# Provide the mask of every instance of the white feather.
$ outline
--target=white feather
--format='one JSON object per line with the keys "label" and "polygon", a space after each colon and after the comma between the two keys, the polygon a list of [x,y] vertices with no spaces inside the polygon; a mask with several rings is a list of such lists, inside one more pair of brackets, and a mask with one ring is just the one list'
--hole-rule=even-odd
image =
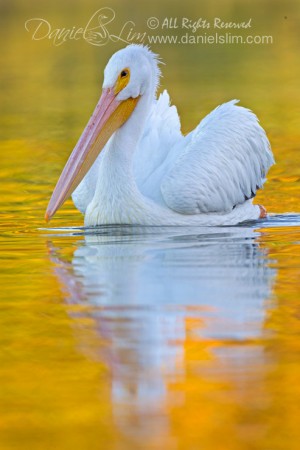
{"label": "white feather", "polygon": [[233,100],[218,107],[202,120],[189,137],[188,144],[183,147],[181,152],[162,180],[161,189],[163,197],[169,207],[182,214],[191,214],[215,212],[230,212],[232,208],[255,196],[258,189],[262,187],[268,169],[274,162],[269,142],[264,131],[259,124],[257,118],[250,110],[235,105],[237,101]]}

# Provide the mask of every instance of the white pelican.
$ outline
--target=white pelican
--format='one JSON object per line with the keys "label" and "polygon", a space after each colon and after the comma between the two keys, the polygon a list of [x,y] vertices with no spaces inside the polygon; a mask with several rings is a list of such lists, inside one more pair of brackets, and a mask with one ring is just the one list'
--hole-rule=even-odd
{"label": "white pelican", "polygon": [[266,215],[264,208],[258,205],[253,205],[252,200],[258,189],[262,187],[267,171],[274,161],[268,139],[257,118],[250,110],[237,106],[235,100],[222,104],[205,117],[195,129],[186,136],[181,135],[179,118],[175,106],[170,106],[169,95],[165,90],[156,100],[156,92],[160,76],[158,56],[151,52],[146,46],[130,45],[112,55],[105,69],[102,95],[88,123],[70,157],[55,188],[47,209],[45,219],[49,220],[72,193],[75,205],[85,216],[85,226],[95,226],[105,224],[174,225],[233,225],[246,220],[255,220]]}

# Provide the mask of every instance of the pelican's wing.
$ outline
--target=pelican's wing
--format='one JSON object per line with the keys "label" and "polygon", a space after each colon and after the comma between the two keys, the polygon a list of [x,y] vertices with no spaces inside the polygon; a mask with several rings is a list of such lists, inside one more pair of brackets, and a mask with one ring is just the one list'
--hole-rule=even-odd
{"label": "pelican's wing", "polygon": [[250,110],[235,105],[238,100],[233,100],[218,107],[202,120],[198,127],[186,137],[186,144],[183,148],[162,180],[160,187],[165,202],[172,209],[183,214],[191,214],[215,212],[229,212],[235,205],[240,204],[255,196],[257,190],[262,187],[267,171],[274,161],[269,142],[265,133],[259,124],[257,118]]}
{"label": "pelican's wing", "polygon": [[166,89],[153,104],[151,110],[147,119],[145,128],[134,155],[134,160],[133,164],[135,180],[140,190],[143,194],[159,203],[165,204],[161,194],[160,187],[161,180],[169,164],[170,156],[174,156],[176,148],[183,144],[184,138],[181,132],[180,120],[175,106],[170,106],[170,99]]}

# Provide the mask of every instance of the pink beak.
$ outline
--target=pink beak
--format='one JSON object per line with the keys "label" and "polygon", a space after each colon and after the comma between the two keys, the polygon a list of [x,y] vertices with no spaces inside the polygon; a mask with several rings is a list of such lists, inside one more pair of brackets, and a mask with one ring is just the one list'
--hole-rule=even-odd
{"label": "pink beak", "polygon": [[128,100],[122,101],[117,100],[113,89],[103,89],[100,99],[88,123],[67,162],[56,185],[48,205],[45,216],[46,221],[50,220],[56,212],[73,192],[84,177],[92,165],[112,134],[126,121],[136,105],[138,99],[129,98]]}

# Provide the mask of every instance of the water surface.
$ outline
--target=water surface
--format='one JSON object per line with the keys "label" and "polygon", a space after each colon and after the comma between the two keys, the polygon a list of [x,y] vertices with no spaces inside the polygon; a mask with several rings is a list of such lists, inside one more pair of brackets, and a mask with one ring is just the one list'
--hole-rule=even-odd
{"label": "water surface", "polygon": [[[256,33],[274,34],[273,47],[193,47],[158,45],[154,49],[164,58],[162,88],[167,87],[180,112],[184,131],[188,131],[207,113],[221,102],[237,97],[257,113],[270,138],[277,163],[270,171],[267,184],[256,200],[272,213],[269,219],[233,227],[198,228],[106,226],[93,231],[82,228],[83,219],[69,201],[47,229],[43,217],[51,191],[64,164],[100,94],[101,72],[106,60],[120,45],[112,44],[100,49],[79,41],[56,47],[46,41],[32,42],[22,26],[29,17],[42,16],[61,26],[79,25],[99,7],[99,2],[54,2],[49,3],[12,1],[1,4],[1,38],[5,44],[0,55],[1,71],[1,176],[0,403],[0,447],[6,450],[132,449],[295,450],[299,448],[300,360],[300,243],[299,58],[299,2],[243,2],[227,0],[201,5],[201,15],[244,18],[252,17]],[[121,1],[110,2],[118,15],[118,26],[128,19],[143,24],[151,16],[163,17],[172,11],[178,15],[200,16],[193,0],[177,6],[167,1],[146,3],[142,12],[135,0],[127,8]]]}

